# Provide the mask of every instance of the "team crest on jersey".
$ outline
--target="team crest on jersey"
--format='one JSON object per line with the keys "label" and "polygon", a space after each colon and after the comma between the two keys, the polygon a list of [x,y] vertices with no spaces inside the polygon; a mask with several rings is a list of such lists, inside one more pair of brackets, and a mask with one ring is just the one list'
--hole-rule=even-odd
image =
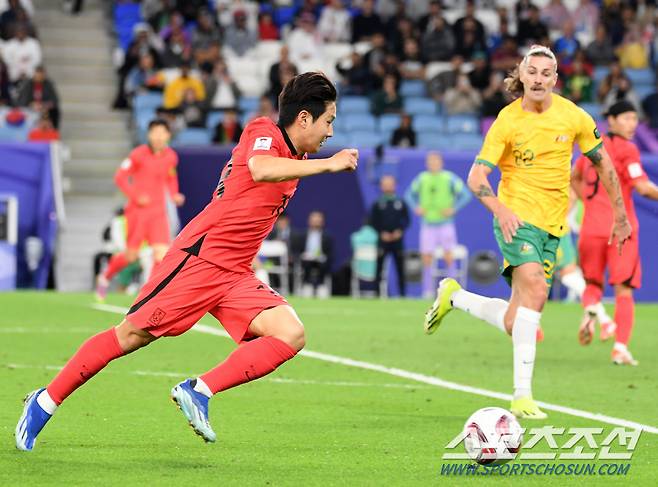
{"label": "team crest on jersey", "polygon": [[555,142],[560,143],[568,142],[569,138],[567,135],[558,135],[555,140]]}
{"label": "team crest on jersey", "polygon": [[532,249],[530,245],[528,243],[524,242],[521,246],[520,249],[520,253],[523,254],[528,254],[530,253]]}
{"label": "team crest on jersey", "polygon": [[270,137],[260,137],[255,140],[255,142],[253,148],[253,150],[268,150],[271,148],[272,142],[272,138]]}
{"label": "team crest on jersey", "polygon": [[156,308],[156,309],[149,318],[148,323],[153,326],[158,326],[166,315],[166,312],[159,308]]}
{"label": "team crest on jersey", "polygon": [[642,176],[643,172],[642,173],[642,168],[639,162],[634,162],[628,165],[628,172],[631,178],[637,178],[641,176]]}

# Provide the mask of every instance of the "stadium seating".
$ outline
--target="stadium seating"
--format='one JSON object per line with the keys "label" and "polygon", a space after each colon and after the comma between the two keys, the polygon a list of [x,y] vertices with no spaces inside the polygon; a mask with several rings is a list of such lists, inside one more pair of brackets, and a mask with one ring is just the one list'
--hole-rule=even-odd
{"label": "stadium seating", "polygon": [[604,118],[602,112],[603,108],[600,104],[596,103],[580,103],[579,106],[595,119],[599,119]]}
{"label": "stadium seating", "polygon": [[224,117],[224,112],[218,111],[214,111],[209,113],[208,114],[206,120],[206,127],[209,129],[214,129],[219,122],[223,121]]}
{"label": "stadium seating", "polygon": [[363,96],[341,96],[338,102],[340,114],[353,113],[370,113],[370,101],[367,97]]}
{"label": "stadium seating", "polygon": [[451,133],[464,133],[479,134],[480,130],[480,120],[476,115],[462,114],[457,114],[455,115],[451,115],[446,118],[446,132]]}
{"label": "stadium seating", "polygon": [[421,115],[419,114],[433,115],[438,113],[438,108],[436,103],[433,99],[424,97],[408,97],[404,99],[403,105],[405,112],[411,115]]}
{"label": "stadium seating", "polygon": [[400,85],[399,94],[403,97],[422,97],[426,96],[426,90],[425,83],[421,80],[403,80]]}
{"label": "stadium seating", "polygon": [[384,138],[378,133],[366,130],[356,130],[349,133],[350,146],[356,147],[367,148],[373,148],[384,143]]}
{"label": "stadium seating", "polygon": [[432,132],[443,132],[445,127],[445,122],[443,117],[439,115],[433,115],[421,114],[414,117],[412,124],[413,129],[417,132],[425,131]]}
{"label": "stadium seating", "polygon": [[244,97],[244,96],[240,98],[238,105],[239,110],[244,113],[256,112],[258,110],[259,100],[257,97]]}
{"label": "stadium seating", "polygon": [[328,139],[325,143],[325,146],[328,147],[340,148],[341,149],[350,146],[350,139],[348,134],[341,132],[334,132],[333,136]]}
{"label": "stadium seating", "polygon": [[210,144],[211,140],[207,130],[198,128],[189,128],[180,132],[174,139],[173,144],[176,145],[206,145]]}
{"label": "stadium seating", "polygon": [[13,142],[21,142],[26,141],[31,127],[26,124],[22,125],[24,126],[16,127],[5,125],[0,126],[0,141]]}
{"label": "stadium seating", "polygon": [[145,93],[133,96],[133,109],[138,112],[142,110],[149,109],[155,109],[163,105],[163,97],[162,93]]}

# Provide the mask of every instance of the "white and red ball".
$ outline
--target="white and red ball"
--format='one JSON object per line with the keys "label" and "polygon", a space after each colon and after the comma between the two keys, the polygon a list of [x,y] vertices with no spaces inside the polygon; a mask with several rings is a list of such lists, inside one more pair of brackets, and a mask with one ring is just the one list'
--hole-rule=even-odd
{"label": "white and red ball", "polygon": [[464,443],[465,449],[470,458],[481,465],[499,465],[513,460],[521,448],[523,436],[523,430],[514,415],[505,409],[494,407],[487,407],[477,411],[470,416],[464,426]]}

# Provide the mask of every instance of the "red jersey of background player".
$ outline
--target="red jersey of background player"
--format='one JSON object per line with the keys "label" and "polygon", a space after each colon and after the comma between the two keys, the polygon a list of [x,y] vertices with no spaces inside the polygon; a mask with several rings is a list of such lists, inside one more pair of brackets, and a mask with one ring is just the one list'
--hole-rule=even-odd
{"label": "red jersey of background player", "polygon": [[224,168],[212,201],[184,228],[173,243],[174,247],[184,250],[197,244],[203,238],[200,249],[195,249],[195,255],[222,268],[238,272],[249,272],[253,261],[263,241],[270,232],[279,214],[284,210],[297,188],[298,179],[275,183],[255,183],[247,164],[253,155],[267,155],[292,159],[305,159],[307,154],[299,155],[284,130],[268,118],[260,117],[249,123],[245,128],[239,142],[233,150],[231,159]]}
{"label": "red jersey of background player", "polygon": [[[580,235],[609,238],[613,223],[613,210],[605,189],[601,183],[598,175],[590,160],[586,157],[581,155],[576,164],[577,169],[582,175],[582,200],[584,204],[584,215]],[[648,179],[640,161],[640,154],[636,146],[631,142],[623,137],[613,134],[609,134],[603,137],[604,146],[614,164],[619,179],[627,215],[634,234],[637,235],[639,225],[635,211],[632,195],[635,181]]]}
{"label": "red jersey of background player", "polygon": [[[128,198],[128,202],[125,211],[129,212],[135,209],[162,212],[166,212],[165,187],[172,197],[179,191],[176,169],[178,157],[175,151],[168,147],[155,154],[147,143],[134,148],[115,173],[115,181],[117,185]],[[139,204],[139,199],[145,197],[149,200],[147,204]]]}

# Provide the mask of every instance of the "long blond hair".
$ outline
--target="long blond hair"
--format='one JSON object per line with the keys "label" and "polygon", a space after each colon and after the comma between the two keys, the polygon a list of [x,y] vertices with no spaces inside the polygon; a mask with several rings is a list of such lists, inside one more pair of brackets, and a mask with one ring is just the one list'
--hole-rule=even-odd
{"label": "long blond hair", "polygon": [[553,60],[555,65],[555,69],[557,72],[557,61],[555,55],[548,47],[540,45],[532,45],[530,49],[519,64],[514,69],[509,72],[507,77],[504,80],[505,89],[516,98],[522,96],[524,92],[524,86],[520,79],[520,72],[521,68],[526,68],[530,57],[538,57],[536,56],[546,57]]}

